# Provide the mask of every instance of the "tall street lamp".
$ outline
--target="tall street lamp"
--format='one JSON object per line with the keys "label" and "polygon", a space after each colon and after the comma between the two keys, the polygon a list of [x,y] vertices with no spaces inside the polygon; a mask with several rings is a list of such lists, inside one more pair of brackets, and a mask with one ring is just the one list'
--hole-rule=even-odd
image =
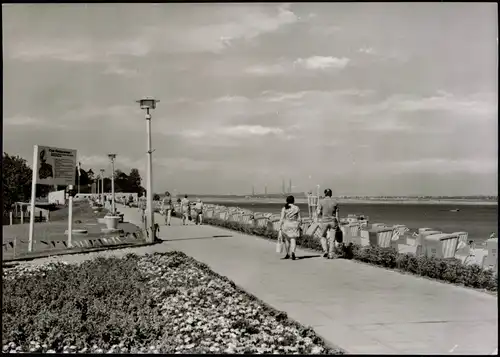
{"label": "tall street lamp", "polygon": [[140,105],[140,109],[146,110],[145,120],[146,118],[147,134],[147,178],[147,222],[149,226],[149,232],[148,236],[149,242],[154,242],[155,229],[154,228],[153,198],[152,171],[152,156],[151,127],[151,119],[150,110],[155,109],[156,107],[156,103],[160,101],[150,97],[146,97],[137,101]]}
{"label": "tall street lamp", "polygon": [[97,177],[95,179],[96,190],[95,191],[96,195],[95,197],[97,201],[99,197],[100,187],[100,177],[98,174]]}
{"label": "tall street lamp", "polygon": [[104,197],[104,174],[105,170],[104,169],[100,169],[101,175],[100,174],[101,182],[101,203],[104,207],[105,202]]}
{"label": "tall street lamp", "polygon": [[115,196],[114,181],[115,171],[114,167],[114,163],[116,156],[116,154],[108,154],[109,159],[110,158],[112,166],[111,184],[112,196],[112,213],[114,216],[116,212],[115,209]]}

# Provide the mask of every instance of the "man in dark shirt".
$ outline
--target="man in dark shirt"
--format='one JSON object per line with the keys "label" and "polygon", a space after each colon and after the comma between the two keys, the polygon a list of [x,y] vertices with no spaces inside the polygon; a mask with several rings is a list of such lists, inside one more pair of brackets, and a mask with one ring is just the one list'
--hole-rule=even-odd
{"label": "man in dark shirt", "polygon": [[339,231],[338,208],[337,202],[332,199],[332,190],[327,188],[324,192],[325,198],[318,203],[317,212],[317,217],[319,225],[320,234],[323,251],[323,257],[333,259],[334,247],[334,241],[337,231]]}

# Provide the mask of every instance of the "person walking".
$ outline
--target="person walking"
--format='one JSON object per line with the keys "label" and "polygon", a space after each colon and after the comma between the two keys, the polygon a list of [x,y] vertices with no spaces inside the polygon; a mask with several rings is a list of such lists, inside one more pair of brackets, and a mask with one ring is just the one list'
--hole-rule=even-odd
{"label": "person walking", "polygon": [[146,194],[143,195],[143,196],[139,198],[138,203],[139,208],[141,215],[141,222],[143,223],[145,222],[146,214],[145,215],[146,207]]}
{"label": "person walking", "polygon": [[182,222],[182,225],[186,225],[186,220],[189,220],[191,207],[190,206],[190,202],[187,195],[185,195],[185,196],[181,201]]}
{"label": "person walking", "polygon": [[332,190],[327,188],[324,192],[325,196],[318,204],[317,211],[317,221],[319,224],[321,245],[323,250],[323,257],[326,258],[332,259],[334,255],[335,240],[338,240],[341,233],[339,225],[338,215],[339,213],[337,202],[332,199]]}
{"label": "person walking", "polygon": [[279,235],[280,233],[284,239],[286,255],[283,259],[289,259],[291,254],[291,259],[294,260],[296,259],[295,253],[296,245],[296,241],[301,235],[300,229],[301,225],[301,221],[300,208],[294,204],[294,196],[288,196],[286,199],[286,203],[281,212]]}
{"label": "person walking", "polygon": [[203,221],[203,207],[204,207],[203,203],[201,199],[198,199],[195,205],[195,223],[201,225],[202,225]]}
{"label": "person walking", "polygon": [[166,195],[163,200],[162,203],[163,206],[162,209],[164,211],[165,217],[165,224],[170,227],[171,217],[173,206],[172,202],[171,197]]}

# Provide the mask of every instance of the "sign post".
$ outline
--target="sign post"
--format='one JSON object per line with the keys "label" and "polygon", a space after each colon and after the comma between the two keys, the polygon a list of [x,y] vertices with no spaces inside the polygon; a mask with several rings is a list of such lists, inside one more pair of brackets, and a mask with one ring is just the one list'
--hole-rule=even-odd
{"label": "sign post", "polygon": [[[29,253],[33,251],[33,243],[35,214],[36,188],[36,183],[53,186],[58,185],[74,185],[75,177],[75,171],[77,151],[76,150],[34,145],[33,165],[32,190],[31,194],[30,211],[29,244],[28,249]],[[70,216],[72,214],[70,207]]]}
{"label": "sign post", "polygon": [[31,198],[30,205],[30,217],[29,236],[29,240],[28,251],[32,253],[33,247],[34,221],[35,221],[35,210],[36,190],[36,186],[38,174],[38,153],[39,149],[38,145],[35,145],[34,148],[33,160],[33,164],[32,175],[33,173],[32,182]]}
{"label": "sign post", "polygon": [[73,207],[73,185],[69,185],[68,188],[69,189],[68,200],[69,200],[68,205],[69,214],[68,221],[68,248],[72,248],[72,229],[73,215],[72,211]]}

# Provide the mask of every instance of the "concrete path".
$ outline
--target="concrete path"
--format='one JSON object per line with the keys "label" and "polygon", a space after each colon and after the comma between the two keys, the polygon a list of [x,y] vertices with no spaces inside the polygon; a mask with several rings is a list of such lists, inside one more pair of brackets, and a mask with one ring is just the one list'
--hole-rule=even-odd
{"label": "concrete path", "polygon": [[[297,261],[283,260],[275,253],[274,243],[258,237],[245,235],[211,226],[181,226],[180,220],[172,218],[172,226],[166,227],[162,216],[156,214],[155,222],[160,224],[160,237],[165,243],[149,247],[138,248],[133,251],[139,254],[179,250],[194,258],[207,264],[216,272],[229,278],[241,287],[302,324],[312,326],[317,333],[333,344],[345,349],[350,354],[493,354],[498,345],[498,321],[497,298],[488,294],[374,267],[352,261],[340,260],[326,260],[309,251],[297,249]],[[140,223],[140,216],[137,208],[127,208],[120,205],[119,209],[131,223]],[[115,251],[101,254],[116,255],[121,253]]]}

